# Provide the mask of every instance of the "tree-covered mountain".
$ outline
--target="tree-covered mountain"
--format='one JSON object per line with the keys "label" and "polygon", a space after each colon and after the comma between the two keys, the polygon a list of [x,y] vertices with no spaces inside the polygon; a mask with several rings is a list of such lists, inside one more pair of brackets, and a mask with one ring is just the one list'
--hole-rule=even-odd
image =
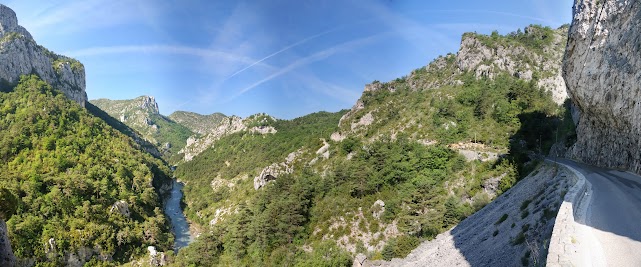
{"label": "tree-covered mountain", "polygon": [[274,266],[347,265],[355,253],[364,253],[371,259],[385,259],[404,256],[422,240],[432,238],[471,214],[508,189],[533,166],[530,155],[548,150],[556,137],[571,141],[573,128],[565,105],[565,89],[560,73],[560,65],[566,38],[567,26],[556,30],[539,26],[531,26],[508,35],[467,33],[463,36],[459,53],[437,58],[427,66],[413,71],[410,75],[388,82],[374,82],[366,86],[362,96],[351,110],[337,113],[316,113],[289,121],[277,120],[264,122],[261,127],[273,127],[275,133],[261,135],[247,131],[240,131],[212,139],[199,154],[177,167],[176,176],[185,182],[186,215],[203,234],[194,243],[180,252],[176,258],[178,266],[201,265],[242,266],[259,265]]}
{"label": "tree-covered mountain", "polygon": [[17,197],[15,212],[7,222],[10,237],[15,256],[24,263],[33,262],[40,264],[61,265],[89,262],[96,264],[100,261],[126,262],[132,257],[144,254],[147,246],[152,245],[166,249],[171,248],[173,237],[161,208],[162,202],[160,196],[170,185],[170,171],[161,161],[142,151],[140,146],[131,139],[108,125],[34,75],[23,77],[15,88],[9,92],[0,93],[0,163],[0,188],[6,189]]}
{"label": "tree-covered mountain", "polygon": [[187,140],[193,133],[190,129],[159,113],[158,105],[153,97],[149,96],[143,96],[130,100],[116,100],[102,99],[92,100],[89,102],[136,131],[146,140],[155,145],[165,159],[173,163],[172,156],[176,155],[186,144]]}

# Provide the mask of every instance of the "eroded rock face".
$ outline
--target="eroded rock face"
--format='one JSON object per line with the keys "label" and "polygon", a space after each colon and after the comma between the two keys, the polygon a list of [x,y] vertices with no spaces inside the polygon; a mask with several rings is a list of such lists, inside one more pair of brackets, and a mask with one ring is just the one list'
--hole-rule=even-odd
{"label": "eroded rock face", "polygon": [[0,4],[0,90],[5,90],[10,88],[17,84],[21,75],[36,74],[42,79],[56,88],[60,90],[69,98],[75,101],[84,107],[87,100],[85,78],[85,73],[84,66],[76,60],[55,54],[43,47],[37,44],[30,34],[21,26],[19,26],[15,12],[9,8]]}
{"label": "eroded rock face", "polygon": [[575,3],[573,21],[569,31],[569,38],[563,65],[563,73],[572,101],[580,111],[577,127],[577,142],[568,152],[568,156],[577,158],[587,163],[608,167],[628,169],[637,172],[641,172],[641,155],[638,148],[641,143],[641,59],[641,32],[638,24],[641,19],[641,2],[625,0],[582,0]]}

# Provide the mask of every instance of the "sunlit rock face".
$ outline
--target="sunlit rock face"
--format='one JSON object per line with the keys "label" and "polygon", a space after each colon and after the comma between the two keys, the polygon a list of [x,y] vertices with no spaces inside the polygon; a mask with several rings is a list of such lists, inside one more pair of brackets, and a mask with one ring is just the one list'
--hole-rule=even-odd
{"label": "sunlit rock face", "polygon": [[577,125],[577,141],[567,155],[592,164],[641,172],[641,105],[641,39],[641,32],[638,25],[641,20],[641,2],[626,0],[584,0],[575,2],[573,21],[569,31],[569,40],[563,64],[563,73],[571,99],[581,113]]}
{"label": "sunlit rock face", "polygon": [[35,74],[48,83],[61,91],[69,98],[75,101],[84,107],[87,100],[85,78],[85,73],[84,66],[77,60],[56,54],[37,44],[28,31],[20,25],[19,27],[15,12],[9,8],[0,4],[0,90],[8,90],[19,81],[21,75],[31,74]]}

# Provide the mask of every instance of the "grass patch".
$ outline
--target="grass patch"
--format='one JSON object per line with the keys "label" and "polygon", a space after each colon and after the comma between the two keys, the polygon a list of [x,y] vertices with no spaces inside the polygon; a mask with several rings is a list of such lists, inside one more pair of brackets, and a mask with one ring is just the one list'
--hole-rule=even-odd
{"label": "grass patch", "polygon": [[524,210],[521,214],[521,218],[524,219],[528,216],[529,216],[529,212],[528,210]]}
{"label": "grass patch", "polygon": [[505,221],[508,217],[508,214],[504,214],[499,218],[500,219],[496,221],[498,222],[495,222],[495,225],[498,225]]}

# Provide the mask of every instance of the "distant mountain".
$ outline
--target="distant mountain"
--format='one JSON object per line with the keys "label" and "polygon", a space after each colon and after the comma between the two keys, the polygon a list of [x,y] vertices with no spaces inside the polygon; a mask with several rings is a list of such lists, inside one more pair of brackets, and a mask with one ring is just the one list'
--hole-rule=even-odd
{"label": "distant mountain", "polygon": [[215,113],[208,115],[202,115],[197,113],[184,111],[177,111],[168,116],[172,120],[188,128],[193,132],[203,135],[208,133],[213,129],[219,126],[220,124],[227,116],[221,113]]}
{"label": "distant mountain", "polygon": [[141,137],[145,139],[157,147],[164,158],[171,161],[172,156],[176,156],[181,149],[185,147],[187,139],[194,134],[190,129],[160,114],[155,98],[150,96],[143,96],[130,100],[119,100],[99,99],[89,101],[94,105],[128,126],[140,133]]}
{"label": "distant mountain", "polygon": [[[571,144],[574,127],[565,103],[566,94],[560,68],[567,35],[567,26],[555,29],[535,25],[506,35],[465,33],[458,53],[443,56],[403,77],[387,82],[376,81],[365,86],[363,94],[351,110],[337,113],[315,113],[292,120],[272,120],[265,115],[243,119],[232,117],[223,120],[217,130],[190,141],[184,151],[186,161],[178,165],[175,175],[187,184],[184,188],[187,218],[202,228],[202,236],[194,243],[180,251],[177,260],[186,265],[242,266],[251,263],[255,265],[292,265],[311,266],[322,263],[337,266],[349,264],[353,256],[362,252],[368,259],[388,259],[405,256],[423,240],[434,238],[509,189],[537,165],[531,156],[538,152],[545,153],[554,144],[556,135],[563,144]],[[545,236],[530,241],[545,251]],[[270,134],[260,134],[246,129],[270,129]],[[522,255],[503,261],[518,264]],[[525,244],[517,243],[514,251],[525,250]]]}

